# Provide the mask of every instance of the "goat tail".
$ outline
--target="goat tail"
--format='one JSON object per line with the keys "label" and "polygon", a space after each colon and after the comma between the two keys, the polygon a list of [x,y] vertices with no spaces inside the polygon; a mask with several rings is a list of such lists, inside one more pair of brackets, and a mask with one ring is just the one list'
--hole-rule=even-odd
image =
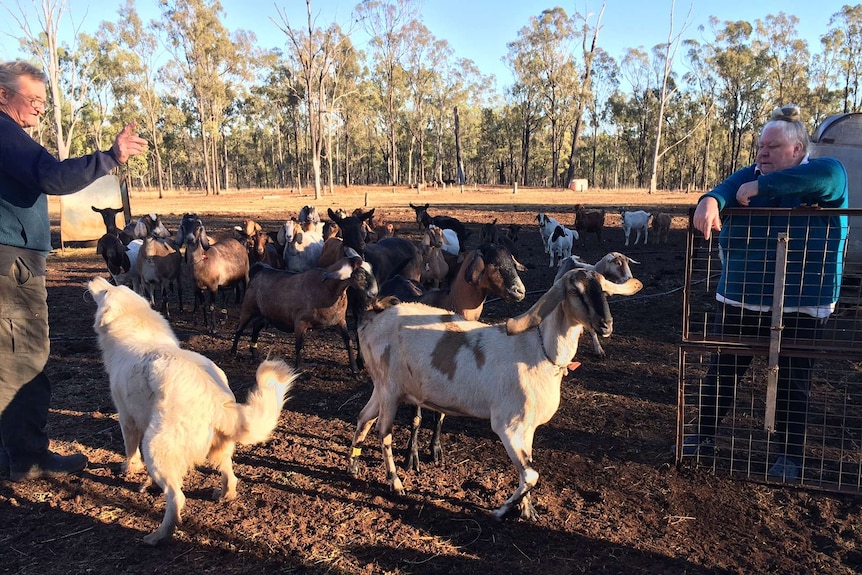
{"label": "goat tail", "polygon": [[255,388],[250,391],[245,403],[239,406],[241,422],[235,440],[241,444],[254,444],[266,441],[277,425],[281,410],[289,392],[298,376],[296,372],[283,361],[279,360],[266,360],[258,367],[256,375],[257,384]]}

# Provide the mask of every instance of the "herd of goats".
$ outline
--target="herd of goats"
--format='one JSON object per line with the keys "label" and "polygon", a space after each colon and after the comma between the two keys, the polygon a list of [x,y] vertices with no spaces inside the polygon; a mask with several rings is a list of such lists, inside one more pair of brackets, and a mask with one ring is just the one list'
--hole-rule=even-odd
{"label": "herd of goats", "polygon": [[[374,210],[348,212],[329,209],[327,222],[309,205],[272,234],[250,219],[228,234],[210,236],[198,215],[185,213],[172,236],[156,215],[147,215],[121,230],[115,225],[119,209],[92,207],[102,215],[107,230],[96,246],[116,284],[129,286],[170,319],[169,294],[175,290],[182,311],[182,273],[190,273],[195,291],[194,306],[202,306],[207,328],[215,330],[218,290],[234,287],[241,308],[231,350],[236,355],[239,340],[250,325],[251,354],[256,360],[259,333],[268,325],[295,335],[295,367],[300,368],[305,334],[311,328],[336,327],[343,340],[354,375],[364,366],[375,387],[360,415],[349,455],[349,471],[358,474],[361,443],[376,420],[387,479],[393,492],[404,493],[392,456],[392,424],[400,402],[417,406],[406,467],[418,469],[417,433],[423,406],[439,415],[431,445],[435,461],[441,458],[440,429],[445,413],[489,419],[519,473],[519,487],[493,515],[500,519],[516,511],[525,519],[535,516],[529,493],[539,478],[531,462],[534,430],[551,419],[559,406],[561,379],[573,366],[581,332],[590,333],[595,353],[604,354],[598,339],[611,335],[613,323],[606,296],[635,294],[643,285],[631,275],[630,258],[613,251],[593,265],[571,254],[575,241],[592,233],[601,241],[606,211],[577,207],[573,230],[541,212],[536,218],[550,266],[559,268],[553,284],[528,311],[499,325],[478,322],[487,298],[496,296],[508,302],[521,302],[527,294],[518,272],[525,269],[518,260],[518,225],[501,228],[495,222],[482,224],[480,246],[466,250],[470,230],[455,217],[428,214],[429,205],[411,205],[422,233],[421,242],[400,237],[393,225],[374,221]],[[627,246],[632,231],[648,240],[650,219],[659,241],[666,241],[671,219],[668,214],[652,214],[639,210],[620,213]],[[347,320],[356,326],[354,346]]]}

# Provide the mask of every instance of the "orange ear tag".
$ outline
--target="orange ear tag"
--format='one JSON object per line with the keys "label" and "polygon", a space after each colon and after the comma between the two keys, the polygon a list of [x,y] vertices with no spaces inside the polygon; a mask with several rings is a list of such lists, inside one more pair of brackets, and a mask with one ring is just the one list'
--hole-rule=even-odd
{"label": "orange ear tag", "polygon": [[576,369],[581,366],[581,362],[575,361],[574,361],[567,365],[567,368],[568,372],[574,371]]}

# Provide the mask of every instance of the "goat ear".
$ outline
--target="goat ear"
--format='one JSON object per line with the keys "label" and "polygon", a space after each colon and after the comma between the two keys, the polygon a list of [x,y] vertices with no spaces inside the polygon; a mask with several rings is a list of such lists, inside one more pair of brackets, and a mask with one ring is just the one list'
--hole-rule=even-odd
{"label": "goat ear", "polygon": [[521,263],[513,256],[512,255],[512,259],[514,263],[516,270],[523,272],[528,270],[528,268],[526,267]]}
{"label": "goat ear", "polygon": [[464,272],[465,280],[471,285],[478,285],[481,275],[484,270],[485,266],[484,260],[480,251],[476,250],[473,254]]}
{"label": "goat ear", "polygon": [[554,309],[555,309],[564,298],[566,291],[565,286],[568,274],[561,278],[528,310],[519,316],[508,319],[506,325],[507,334],[512,335],[522,333],[540,324],[543,319]]}
{"label": "goat ear", "polygon": [[642,282],[634,278],[632,278],[622,284],[618,284],[608,281],[602,274],[596,273],[597,277],[601,285],[603,291],[608,295],[633,295],[643,288]]}
{"label": "goat ear", "polygon": [[337,270],[325,272],[322,277],[322,281],[325,281],[329,279],[345,280],[350,278],[354,270],[353,259],[347,259]]}

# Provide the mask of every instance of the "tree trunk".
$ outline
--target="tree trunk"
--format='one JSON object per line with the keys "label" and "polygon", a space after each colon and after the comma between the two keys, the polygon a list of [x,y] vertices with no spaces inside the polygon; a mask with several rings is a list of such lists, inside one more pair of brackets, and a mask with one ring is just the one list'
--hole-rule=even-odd
{"label": "tree trunk", "polygon": [[229,159],[228,154],[227,139],[223,131],[222,133],[223,155],[223,162],[224,184],[223,189],[226,190],[230,187],[229,181]]}
{"label": "tree trunk", "polygon": [[454,114],[455,141],[456,151],[457,172],[456,176],[459,185],[464,185],[466,182],[462,154],[460,128],[460,121],[458,107],[454,107]]}

